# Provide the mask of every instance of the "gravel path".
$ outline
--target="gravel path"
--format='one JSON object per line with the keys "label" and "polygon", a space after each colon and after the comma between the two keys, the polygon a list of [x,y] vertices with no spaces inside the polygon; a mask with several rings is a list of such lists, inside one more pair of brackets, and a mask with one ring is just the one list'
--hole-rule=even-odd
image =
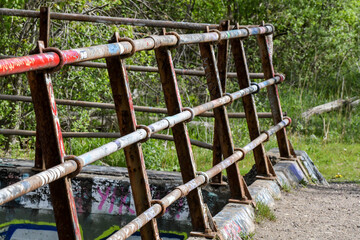
{"label": "gravel path", "polygon": [[254,240],[261,239],[328,239],[360,239],[360,184],[346,183],[331,183],[330,186],[324,186],[308,185],[307,187],[294,190],[288,193],[283,192],[281,198],[275,202],[275,207],[274,211],[277,218],[276,222],[265,221],[257,225]]}

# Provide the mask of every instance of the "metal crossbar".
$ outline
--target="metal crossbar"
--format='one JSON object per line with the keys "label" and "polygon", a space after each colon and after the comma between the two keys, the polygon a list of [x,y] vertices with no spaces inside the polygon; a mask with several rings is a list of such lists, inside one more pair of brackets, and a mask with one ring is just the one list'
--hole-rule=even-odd
{"label": "metal crossbar", "polygon": [[[264,25],[243,27],[236,25],[234,30],[230,30],[230,24],[227,20],[219,25],[183,23],[164,21],[112,18],[74,14],[50,13],[50,8],[41,8],[40,12],[21,10],[0,9],[0,15],[11,15],[33,17],[40,17],[40,40],[37,47],[37,54],[0,60],[0,76],[27,72],[37,123],[36,138],[41,148],[34,166],[41,167],[45,162],[46,170],[0,190],[0,205],[5,203],[47,184],[49,184],[58,232],[59,239],[81,239],[81,235],[69,178],[76,176],[83,167],[122,149],[125,153],[136,210],[137,217],[108,239],[124,239],[140,229],[142,239],[160,239],[156,219],[165,212],[166,208],[180,198],[187,196],[193,228],[191,235],[211,237],[215,236],[217,229],[209,224],[210,217],[206,215],[200,188],[214,178],[214,183],[219,183],[219,174],[227,169],[231,196],[230,202],[252,204],[253,200],[241,175],[237,163],[250,151],[254,151],[256,167],[260,177],[271,180],[277,178],[271,164],[265,153],[263,143],[276,133],[281,157],[288,157],[292,154],[285,129],[291,122],[291,118],[283,117],[276,85],[284,80],[284,75],[275,75],[269,50],[268,35],[273,33],[274,29],[273,25]],[[121,136],[115,140],[79,156],[66,156],[64,148],[51,79],[49,72],[57,71],[64,65],[78,63],[105,58],[115,104],[110,107],[116,109]],[[157,36],[153,35],[139,40],[122,39],[116,33],[109,44],[66,50],[47,48],[51,18],[84,21],[100,21],[111,23],[171,27],[205,30],[205,33],[187,34],[167,33]],[[125,64],[122,59],[142,50],[155,50],[159,73],[164,93],[168,116],[147,126],[137,125]],[[184,184],[179,186],[160,200],[152,200],[140,142],[145,142],[154,134],[169,127],[172,131]],[[199,44],[201,56],[211,101],[191,108],[182,108],[175,70],[169,48],[188,44]],[[197,173],[186,123],[192,121],[195,116],[201,116],[211,109],[215,119],[214,150],[213,167],[205,172]],[[226,105],[242,98],[250,135],[251,142],[242,148],[235,150],[226,109]],[[244,37],[256,35],[260,49],[264,81],[250,84],[251,75],[248,71],[245,53],[242,43]],[[252,95],[264,88],[267,89],[274,126],[261,134],[255,104]],[[236,74],[240,90],[230,93],[225,92],[229,41],[235,58]],[[218,59],[215,58],[213,43],[219,43]],[[219,29],[210,32],[209,27]]]}

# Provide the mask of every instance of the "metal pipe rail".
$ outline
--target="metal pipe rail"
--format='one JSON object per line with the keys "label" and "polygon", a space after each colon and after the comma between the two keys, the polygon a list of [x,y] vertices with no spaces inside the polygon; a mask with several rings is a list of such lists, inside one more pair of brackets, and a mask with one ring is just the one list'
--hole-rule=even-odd
{"label": "metal pipe rail", "polygon": [[[115,133],[93,132],[62,132],[63,139],[64,138],[117,138],[121,137],[121,133]],[[30,136],[36,136],[36,131],[26,130],[4,129],[0,129],[0,134],[5,135],[9,135]],[[192,139],[190,139],[191,144],[199,147],[211,150],[213,149],[213,145],[207,143]],[[155,139],[161,140],[174,141],[174,137],[170,135],[160,134],[153,133],[150,138]]]}
{"label": "metal pipe rail", "polygon": [[[206,30],[207,27],[212,28],[216,28],[219,26],[216,24],[201,23],[181,22],[158,20],[141,19],[125,18],[116,17],[98,16],[79,14],[66,13],[50,12],[50,19],[63,20],[74,21],[91,22],[107,24],[116,24],[127,25],[152,27],[169,28],[186,29],[193,30]],[[12,9],[4,8],[0,8],[0,15],[11,16],[16,16],[34,18],[40,18],[40,11],[28,10]]]}
{"label": "metal pipe rail", "polygon": [[[144,66],[130,65],[126,65],[126,70],[128,71],[143,72],[159,72],[159,71],[157,67]],[[202,70],[180,69],[175,68],[175,73],[179,75],[198,76],[205,76],[205,72]],[[86,67],[95,68],[102,68],[106,69],[107,68],[106,63],[102,63],[89,61],[84,61],[86,62],[82,62],[70,64],[72,66]],[[249,73],[250,78],[253,79],[262,79],[264,78],[264,74],[262,73]],[[234,72],[228,72],[227,75],[228,78],[237,78],[237,74]],[[0,55],[0,59],[5,59],[18,57],[16,56]]]}
{"label": "metal pipe rail", "polygon": [[40,187],[55,181],[76,171],[80,171],[83,166],[88,165],[98,160],[126,147],[146,139],[152,135],[150,134],[172,127],[181,122],[185,122],[202,113],[220,106],[223,106],[231,102],[240,98],[256,92],[263,88],[282,82],[284,78],[280,76],[275,77],[235,92],[227,94],[222,97],[192,108],[172,116],[169,116],[146,127],[151,131],[149,132],[143,129],[139,129],[102,146],[92,150],[77,157],[77,161],[72,160],[68,160],[31,177],[11,185],[0,190],[0,205],[1,205],[23,195]]}
{"label": "metal pipe rail", "polygon": [[[91,107],[103,109],[115,109],[114,104],[108,103],[103,103],[93,102],[74,100],[59,99],[55,99],[56,104],[63,105],[75,106],[86,107]],[[168,113],[166,108],[151,107],[139,106],[134,105],[134,110],[140,112],[166,114]],[[32,102],[32,98],[28,96],[12,95],[0,94],[0,100],[19,101],[28,102]],[[229,118],[245,118],[245,112],[231,112],[227,114]],[[271,112],[259,112],[258,115],[259,118],[272,118]],[[201,117],[214,117],[214,114],[211,112],[205,112],[197,116]]]}
{"label": "metal pipe rail", "polygon": [[89,47],[67,50],[59,50],[58,53],[52,52],[36,54],[21,57],[5,59],[0,60],[0,76],[3,76],[37,70],[50,69],[62,64],[66,65],[81,62],[115,56],[119,56],[137,52],[137,51],[150,50],[161,47],[168,47],[186,44],[213,42],[224,40],[233,39],[255,35],[271,34],[274,30],[272,26],[268,25],[263,26],[253,27],[246,29],[239,29],[227,31],[192,34],[182,34],[178,37],[174,35],[164,35],[160,36],[154,35],[143,39],[133,40],[133,45],[129,42],[125,41],[114,43]]}
{"label": "metal pipe rail", "polygon": [[[126,65],[126,70],[130,71],[149,72],[159,72],[158,68],[156,67],[142,66],[130,65]],[[205,71],[201,70],[197,70],[181,69],[175,68],[175,73],[179,75],[200,76],[205,76]],[[88,61],[84,62],[76,63],[70,65],[77,66],[96,68],[107,68],[106,63],[101,63],[95,62]],[[253,79],[262,79],[264,78],[264,74],[262,73],[249,73],[250,78]],[[234,72],[228,72],[227,75],[228,78],[237,78],[237,74]]]}
{"label": "metal pipe rail", "polygon": [[164,213],[167,207],[168,207],[177,200],[187,195],[191,191],[198,187],[202,186],[204,184],[208,183],[209,180],[219,173],[224,170],[231,165],[236,163],[244,158],[246,154],[255,148],[262,143],[267,141],[269,138],[271,136],[291,123],[291,119],[287,116],[286,118],[265,132],[245,146],[227,158],[204,173],[199,174],[196,178],[184,184],[177,187],[171,192],[161,199],[159,200],[161,204],[155,202],[152,207],[137,217],[107,239],[112,240],[119,240],[125,239],[130,236],[137,231],[152,219],[153,219]]}

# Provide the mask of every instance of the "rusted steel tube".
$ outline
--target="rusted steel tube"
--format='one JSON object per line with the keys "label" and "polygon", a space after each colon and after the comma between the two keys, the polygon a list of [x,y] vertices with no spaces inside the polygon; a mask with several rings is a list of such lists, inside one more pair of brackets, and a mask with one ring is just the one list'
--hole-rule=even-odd
{"label": "rusted steel tube", "polygon": [[[64,138],[117,138],[121,137],[120,133],[112,133],[90,132],[62,132],[63,139]],[[9,135],[30,136],[36,136],[36,131],[26,130],[3,129],[2,129],[0,129],[0,134],[5,135]],[[192,139],[190,139],[191,144],[199,147],[207,149],[212,150],[212,145],[207,143]],[[155,139],[161,140],[174,141],[174,140],[173,136],[169,135],[159,134],[153,133],[150,138]]]}
{"label": "rusted steel tube", "polygon": [[73,160],[69,160],[62,163],[35,175],[16,183],[4,188],[0,189],[0,205],[4,204],[38,188],[45,185],[55,181],[76,171],[77,167],[77,163]]}
{"label": "rusted steel tube", "polygon": [[[131,65],[127,65],[125,69],[129,71],[144,72],[158,72],[158,68],[156,67],[142,66]],[[205,76],[205,72],[202,70],[176,69],[175,67],[175,73],[179,75],[200,76]],[[95,68],[106,68],[106,63],[102,63],[87,61],[85,62],[75,63],[70,65],[77,66],[79,66]],[[264,77],[263,73],[249,73],[250,78],[253,79],[263,79]],[[237,74],[234,72],[230,72],[226,74],[228,78],[237,78]]]}
{"label": "rusted steel tube", "polygon": [[[105,109],[114,109],[114,104],[106,103],[89,102],[85,101],[73,100],[60,99],[56,99],[56,103],[59,105],[80,106],[83,107],[91,107]],[[140,112],[167,114],[167,109],[165,108],[150,107],[140,106],[134,106],[134,110]],[[0,100],[20,101],[27,102],[32,102],[32,98],[27,96],[11,95],[0,94]],[[233,112],[228,114],[228,118],[245,118],[245,113],[241,112]],[[259,118],[272,118],[272,114],[269,112],[262,112],[257,114]],[[214,117],[214,114],[211,112],[205,112],[197,116],[201,117]],[[283,115],[286,116],[286,111]]]}
{"label": "rusted steel tube", "polygon": [[[147,133],[144,129],[140,129],[136,131],[125,136],[119,138],[112,142],[106,144],[98,148],[92,150],[79,156],[82,161],[83,165],[88,165],[125,147],[135,143],[144,139],[147,137]],[[256,86],[253,86],[240,90],[227,96],[222,97],[201,105],[191,109],[194,111],[195,116],[207,111],[223,105],[228,103],[231,101],[231,97],[235,100],[241,97],[252,93],[258,90]],[[171,127],[178,123],[186,121],[192,117],[192,113],[189,111],[184,111],[180,113],[172,116],[169,116],[148,126],[151,130],[153,134],[154,133]],[[267,86],[280,82],[281,78],[278,76],[275,77],[260,83],[258,85],[260,89]]]}
{"label": "rusted steel tube", "polygon": [[[125,147],[140,141],[147,137],[147,133],[144,129],[140,129],[136,131],[125,136],[119,138],[114,141],[88,152],[78,157],[81,165],[84,166],[113,153]],[[184,111],[180,113],[172,116],[171,116],[159,121],[152,124],[148,126],[153,133],[160,131],[173,126],[178,123],[188,120],[192,117],[190,111]],[[225,104],[230,102],[231,100],[229,96],[226,96],[221,98],[213,100],[209,103],[206,103],[197,107],[193,108],[195,115]],[[268,134],[270,135],[286,126],[290,122],[289,119],[285,119],[279,123],[275,129],[267,131],[267,134],[263,133],[259,137],[267,139]],[[257,87],[252,86],[241,90],[232,94],[232,96],[240,97],[253,92],[257,91]],[[259,87],[264,87],[271,83],[275,83],[280,81],[280,77],[276,77],[263,82],[263,84],[259,84]],[[249,143],[245,148],[248,152],[249,151],[258,145],[252,146],[247,147]],[[224,160],[219,164],[214,167],[219,165],[224,166],[227,162]],[[54,181],[60,178],[60,174],[59,177],[52,178],[48,181]],[[25,189],[31,189],[28,187],[20,188],[29,192]],[[3,194],[8,194],[8,190],[4,190]],[[250,143],[251,144],[259,140],[256,139]],[[46,170],[44,174],[45,174],[50,170]],[[219,172],[214,172],[213,176]],[[12,187],[10,186],[5,189],[9,189]],[[238,92],[242,92],[242,94],[237,94]],[[270,81],[268,83],[264,83],[264,82]],[[220,171],[224,169],[222,167]],[[213,174],[210,171],[209,174]]]}
{"label": "rusted steel tube", "polygon": [[[130,65],[126,65],[126,70],[130,71],[143,72],[158,72],[158,68],[156,67],[142,66]],[[175,73],[179,75],[200,76],[205,76],[205,72],[202,70],[177,69],[175,67]],[[71,64],[69,65],[76,66],[84,67],[99,68],[107,68],[106,63],[93,62],[89,61],[84,61],[86,62],[80,62]],[[264,74],[262,73],[249,73],[250,78],[253,79],[264,79]],[[234,72],[230,72],[226,74],[228,78],[237,78],[237,74]],[[16,56],[14,56],[0,55],[0,59],[16,58]]]}
{"label": "rusted steel tube", "polygon": [[[166,208],[180,198],[186,196],[189,192],[207,182],[203,175],[199,175],[191,181],[179,186],[174,190],[160,200],[163,206],[159,204],[155,204],[145,212],[137,217],[132,221],[123,227],[109,238],[109,240],[120,240],[125,239],[129,237],[143,226],[153,218],[157,217],[162,211],[164,212]],[[265,133],[260,134],[260,136],[245,146],[242,151],[237,151],[233,154],[224,160],[207,171],[205,173],[210,179],[223,170],[240,160],[249,152],[263,142],[267,140],[267,138],[286,126],[290,124],[289,118],[285,118],[285,119],[275,126],[271,128]]]}
{"label": "rusted steel tube", "polygon": [[[180,22],[160,20],[137,19],[131,18],[110,17],[104,16],[96,16],[81,14],[68,13],[64,13],[50,12],[50,19],[76,21],[91,22],[109,24],[134,25],[133,26],[159,27],[166,28],[173,28],[195,30],[206,30],[207,25],[210,28],[216,28],[219,26],[216,24],[198,23],[184,22]],[[34,18],[40,18],[40,12],[31,10],[22,10],[16,9],[0,8],[0,15],[15,16],[27,17]]]}
{"label": "rusted steel tube", "polygon": [[[78,157],[83,160],[84,165],[90,164],[123,148],[130,145],[142,140],[146,138],[147,132],[143,129],[139,129],[139,130],[117,139],[98,148],[92,150]],[[195,116],[207,111],[226,104],[232,101],[244,96],[258,91],[257,86],[251,86],[246,88],[225,96],[211,101],[196,107],[192,108]],[[192,113],[189,111],[183,111],[183,112],[167,117],[148,126],[153,133],[169,128],[181,122],[184,122],[192,117]],[[278,76],[275,77],[260,83],[258,85],[260,89],[271,85],[280,82],[281,78]]]}
{"label": "rusted steel tube", "polygon": [[[77,163],[72,160],[68,160],[68,161],[34,175],[26,179],[6,187],[0,190],[0,205],[1,205],[23,195],[40,187],[57,180],[77,170]],[[199,176],[185,184],[178,187],[162,199],[161,199],[166,207],[181,197],[185,196],[190,191],[201,185],[205,182],[204,176]],[[246,154],[260,144],[268,139],[268,137],[290,124],[291,120],[288,118],[284,118],[284,120],[264,133],[263,133],[243,148],[244,153]],[[210,179],[211,178],[223,170],[243,157],[243,153],[241,151],[237,151],[232,155],[206,172]],[[146,224],[153,217],[157,216],[161,211],[161,206],[158,204],[154,204],[151,208],[139,216],[138,218],[142,218],[141,224],[135,218],[131,223],[135,221],[140,224],[135,225],[139,228],[135,229],[131,228],[131,234],[129,236],[136,231],[141,228],[142,224]],[[113,235],[114,237],[122,233],[124,230],[130,223],[117,233]],[[120,239],[118,238],[109,238],[112,239]]]}
{"label": "rusted steel tube", "polygon": [[[12,74],[20,73],[37,70],[49,69],[57,66],[60,62],[60,56],[56,53],[50,52],[48,53],[36,54],[27,56],[5,59],[0,60],[0,76],[4,76]],[[123,55],[131,53],[133,49],[132,44],[126,41],[116,43],[112,43],[108,44],[61,51],[64,64],[69,64],[115,56]],[[244,37],[251,35],[265,34],[273,32],[272,26],[260,26],[249,28],[249,34],[247,30],[243,29],[226,31],[222,31],[220,35],[215,32],[195,34],[184,34],[180,35],[180,45],[207,42],[213,42],[218,41],[221,35],[221,40]],[[155,35],[142,39],[134,40],[135,47],[135,51],[149,50],[160,47],[171,46],[176,46],[178,42],[177,36],[169,35],[156,36]]]}
{"label": "rusted steel tube", "polygon": [[[195,115],[198,115],[202,113],[228,103],[232,101],[232,99],[235,100],[255,92],[258,90],[256,86],[252,85],[252,86],[242,89],[238,91],[217,99],[211,101],[193,108]],[[267,80],[260,83],[258,83],[259,89],[272,85],[281,81],[281,78],[278,76],[275,77]]]}

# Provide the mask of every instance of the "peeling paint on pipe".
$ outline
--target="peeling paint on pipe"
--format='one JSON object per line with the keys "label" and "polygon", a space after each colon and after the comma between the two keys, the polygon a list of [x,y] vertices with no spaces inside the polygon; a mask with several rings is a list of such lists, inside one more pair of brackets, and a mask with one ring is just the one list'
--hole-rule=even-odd
{"label": "peeling paint on pipe", "polygon": [[[50,69],[58,65],[60,61],[60,56],[52,51],[48,53],[36,54],[27,56],[5,59],[0,60],[0,76],[3,76],[37,70]],[[132,52],[132,45],[128,42],[125,41],[121,42],[95,46],[61,51],[63,56],[65,65],[80,62],[128,54]],[[177,45],[178,40],[176,36],[172,35],[155,36],[142,39],[134,40],[135,47],[135,51],[150,50],[154,49],[156,47],[173,46]],[[218,41],[219,35],[213,31],[209,33],[191,34],[184,34],[180,35],[180,45],[185,44],[212,42]],[[228,39],[246,37],[248,33],[246,29],[240,29],[221,32],[221,39]],[[272,26],[264,26],[260,27],[254,27],[250,28],[250,35],[254,35],[270,33],[273,31]]]}

